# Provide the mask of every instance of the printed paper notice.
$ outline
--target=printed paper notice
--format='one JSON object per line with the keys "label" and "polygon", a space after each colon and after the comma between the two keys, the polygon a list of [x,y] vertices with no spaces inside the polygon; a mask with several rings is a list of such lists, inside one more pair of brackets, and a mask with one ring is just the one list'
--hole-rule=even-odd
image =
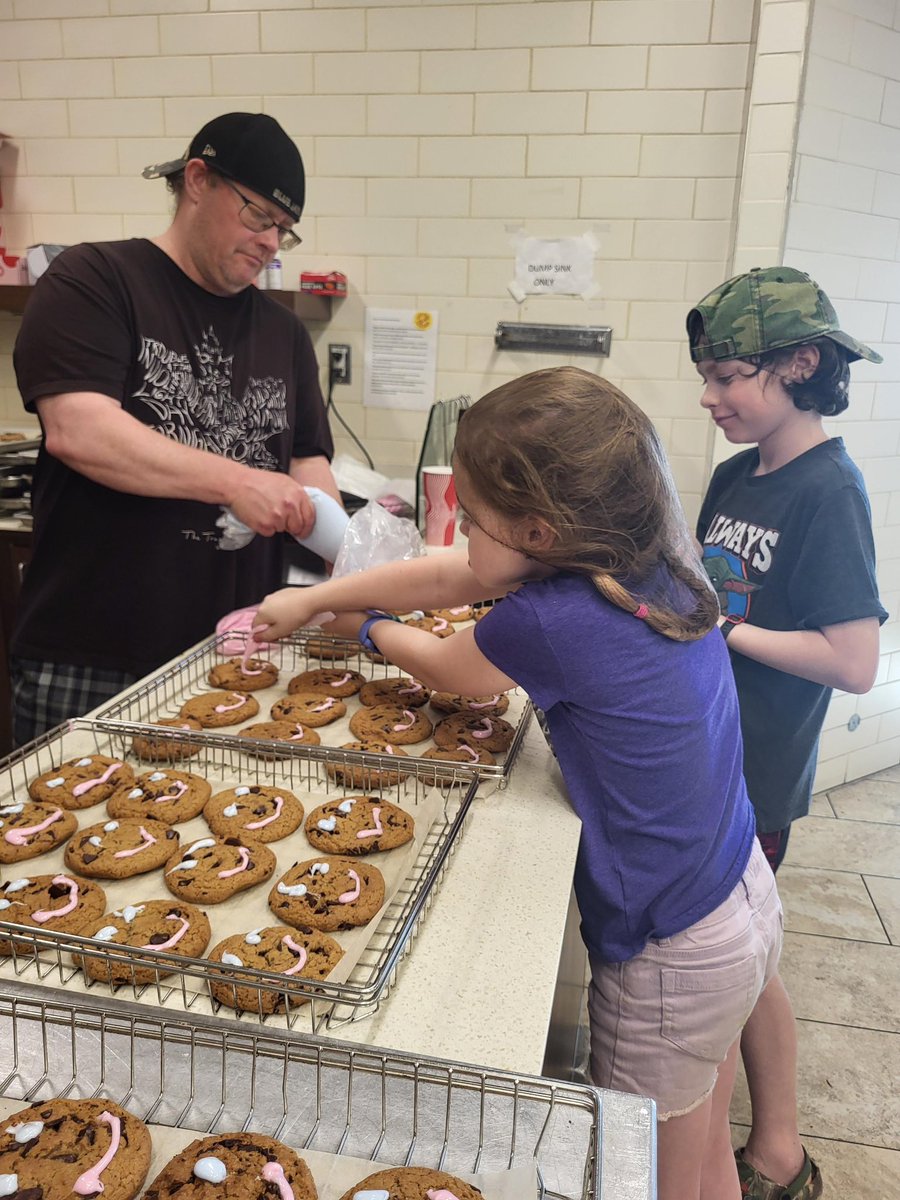
{"label": "printed paper notice", "polygon": [[434,402],[437,348],[438,314],[432,311],[388,309],[367,309],[365,327],[365,366],[363,403],[368,406],[421,410],[428,410]]}
{"label": "printed paper notice", "polygon": [[533,237],[521,237],[517,244],[515,281],[508,287],[510,291],[518,300],[528,294],[578,295],[589,296],[595,289],[593,277],[593,265],[596,243],[591,234],[553,239],[544,239]]}

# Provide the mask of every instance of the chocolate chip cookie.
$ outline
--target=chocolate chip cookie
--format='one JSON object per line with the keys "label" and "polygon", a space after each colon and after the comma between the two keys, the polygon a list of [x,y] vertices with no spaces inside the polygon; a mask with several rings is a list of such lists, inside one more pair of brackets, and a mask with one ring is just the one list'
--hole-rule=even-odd
{"label": "chocolate chip cookie", "polygon": [[195,1140],[167,1163],[144,1194],[144,1200],[170,1200],[177,1192],[178,1200],[207,1200],[214,1195],[219,1200],[275,1200],[317,1200],[317,1190],[307,1163],[293,1150],[272,1138],[260,1134],[235,1132],[210,1136]]}
{"label": "chocolate chip cookie", "polygon": [[99,754],[92,754],[70,760],[59,767],[45,772],[30,783],[28,790],[33,799],[57,805],[67,809],[82,809],[107,800],[118,787],[133,783],[134,775],[133,769],[122,761]]}
{"label": "chocolate chip cookie", "polygon": [[279,669],[275,664],[267,660],[251,658],[243,665],[241,658],[233,658],[226,662],[216,664],[209,672],[207,677],[210,684],[214,687],[244,693],[262,689],[275,685],[279,676]]}
{"label": "chocolate chip cookie", "polygon": [[217,691],[193,697],[184,703],[181,710],[181,716],[196,718],[204,728],[218,728],[241,723],[257,715],[259,711],[259,703],[255,698],[245,693],[226,691]]}
{"label": "chocolate chip cookie", "polygon": [[334,668],[322,668],[307,671],[292,678],[288,685],[288,694],[310,694],[329,695],[344,699],[357,693],[366,681],[365,676],[358,672]]}
{"label": "chocolate chip cookie", "polygon": [[381,1170],[361,1180],[342,1196],[340,1200],[484,1200],[483,1193],[477,1188],[445,1172],[419,1167],[403,1167]]}
{"label": "chocolate chip cookie", "polygon": [[[92,881],[66,873],[37,875],[8,880],[0,886],[0,920],[61,933],[80,934],[83,928],[106,910],[106,896],[101,886]],[[0,943],[0,955],[9,952],[9,942],[3,939]]]}
{"label": "chocolate chip cookie", "polygon": [[67,843],[64,854],[65,865],[71,870],[89,878],[112,879],[123,879],[146,873],[164,864],[178,851],[180,840],[178,833],[169,824],[144,818],[123,818],[119,820],[112,819],[82,828]]}
{"label": "chocolate chip cookie", "polygon": [[403,708],[397,705],[384,703],[361,708],[350,719],[350,730],[360,740],[381,739],[391,743],[404,745],[419,743],[428,739],[433,731],[433,724],[420,709]]}
{"label": "chocolate chip cookie", "polygon": [[[142,761],[168,761],[173,762],[199,754],[202,747],[194,742],[169,739],[162,735],[137,735],[132,741],[131,752]],[[202,728],[200,722],[193,718],[174,717],[170,718],[157,718],[152,724],[187,732],[198,731]]]}
{"label": "chocolate chip cookie", "polygon": [[[491,753],[479,747],[478,749],[463,744],[452,749],[433,748],[425,752],[421,757],[445,764],[452,768],[456,765],[470,767],[495,765],[496,760]],[[443,781],[437,772],[431,774],[424,768],[420,766],[417,773],[421,782],[432,785]],[[458,783],[466,782],[467,776],[460,772],[457,776]]]}
{"label": "chocolate chip cookie", "polygon": [[302,824],[304,813],[303,805],[292,793],[283,788],[259,785],[240,785],[213,794],[203,810],[205,819],[214,833],[222,837],[249,837],[264,843],[276,842],[294,832]]}
{"label": "chocolate chip cookie", "polygon": [[427,631],[440,638],[445,638],[453,635],[456,631],[452,623],[442,617],[423,616],[423,617],[406,619],[405,623],[409,626]]}
{"label": "chocolate chip cookie", "polygon": [[72,813],[56,805],[26,799],[0,805],[0,863],[9,864],[30,859],[47,852],[68,839],[77,830],[77,820]]}
{"label": "chocolate chip cookie", "polygon": [[[284,995],[269,987],[289,988],[290,981],[296,977],[304,981],[325,979],[343,956],[343,948],[332,938],[319,930],[274,926],[261,928],[228,937],[218,943],[209,954],[210,963],[222,965],[212,973],[211,991],[214,997],[225,1005],[244,1011],[270,1013],[284,1007]],[[267,987],[262,982],[239,972],[241,966],[274,973],[282,978]],[[291,1001],[297,1004],[305,1002],[305,997],[298,995]]]}
{"label": "chocolate chip cookie", "polygon": [[[396,770],[363,764],[328,760],[325,765],[326,772],[330,778],[346,787],[367,788],[393,787],[398,784],[404,772],[400,769]],[[339,749],[382,754],[397,758],[406,758],[405,752],[395,745],[374,738],[345,743]]]}
{"label": "chocolate chip cookie", "polygon": [[511,744],[514,736],[514,728],[500,717],[485,717],[473,712],[457,712],[441,721],[434,729],[434,741],[439,748],[446,749],[454,748],[461,744],[471,745],[475,749],[485,749],[492,753],[505,752]]}
{"label": "chocolate chip cookie", "polygon": [[210,837],[197,840],[171,859],[165,869],[164,877],[166,885],[176,897],[200,904],[217,904],[271,877],[275,870],[276,858],[272,851],[259,841],[230,836],[224,837]]}
{"label": "chocolate chip cookie", "polygon": [[323,661],[343,662],[359,649],[358,645],[346,640],[334,640],[324,637],[311,637],[306,641],[305,649],[308,656],[312,658],[317,658]]}
{"label": "chocolate chip cookie", "polygon": [[327,932],[347,929],[367,924],[383,906],[385,891],[384,878],[376,867],[351,858],[335,856],[321,856],[293,865],[269,892],[268,903],[276,918],[298,928],[310,927]]}
{"label": "chocolate chip cookie", "polygon": [[392,678],[371,681],[365,684],[360,691],[359,697],[362,704],[368,707],[387,703],[401,708],[416,708],[427,704],[432,692],[418,681],[408,677],[401,676]]}
{"label": "chocolate chip cookie", "polygon": [[[297,722],[280,720],[254,723],[238,731],[238,737],[255,740],[283,742],[287,744],[306,746],[319,745],[321,740],[318,734],[312,729]],[[247,747],[247,753],[262,753],[263,757],[275,755],[273,750],[259,751],[252,747]]]}
{"label": "chocolate chip cookie", "polygon": [[298,693],[280,698],[271,706],[271,717],[276,720],[295,722],[313,727],[320,727],[334,722],[346,714],[346,706],[339,698],[313,693]]}
{"label": "chocolate chip cookie", "polygon": [[211,794],[211,787],[205,778],[196,774],[167,768],[145,773],[137,777],[132,786],[118,789],[108,801],[107,810],[111,817],[118,818],[140,817],[171,824],[175,824],[192,819],[200,813]]}
{"label": "chocolate chip cookie", "polygon": [[81,935],[101,941],[113,957],[110,961],[73,954],[73,961],[84,969],[91,978],[112,984],[129,983],[140,985],[153,982],[173,973],[162,964],[156,967],[135,965],[125,951],[117,951],[116,947],[163,951],[188,957],[201,957],[210,941],[211,933],[209,920],[202,910],[190,904],[169,899],[143,901],[100,916],[86,926]]}
{"label": "chocolate chip cookie", "polygon": [[500,693],[491,695],[470,697],[447,692],[434,692],[431,696],[430,702],[432,707],[441,713],[472,712],[482,716],[501,716],[509,709],[509,700],[507,695]]}
{"label": "chocolate chip cookie", "polygon": [[142,1121],[108,1099],[51,1099],[22,1108],[4,1121],[0,1130],[0,1194],[22,1200],[71,1200],[74,1195],[89,1197],[102,1192],[105,1200],[132,1200],[143,1184],[151,1160],[151,1142],[148,1129]]}
{"label": "chocolate chip cookie", "polygon": [[393,849],[413,839],[415,825],[412,817],[398,806],[377,797],[356,796],[328,802],[314,809],[307,818],[305,828],[307,839],[315,849],[329,853],[355,856]]}

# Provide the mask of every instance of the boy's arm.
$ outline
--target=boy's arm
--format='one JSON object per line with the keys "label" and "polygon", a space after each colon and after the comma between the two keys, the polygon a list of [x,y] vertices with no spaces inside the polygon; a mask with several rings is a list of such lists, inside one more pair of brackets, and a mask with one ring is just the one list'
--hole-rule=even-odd
{"label": "boy's arm", "polygon": [[268,595],[260,606],[253,631],[269,640],[275,640],[310,622],[311,617],[323,612],[338,613],[373,608],[404,612],[461,605],[504,595],[506,590],[492,591],[479,582],[469,567],[466,552],[458,552],[428,556],[387,564],[306,588],[288,588]]}
{"label": "boy's arm", "polygon": [[827,686],[858,694],[868,692],[874,684],[878,666],[879,650],[879,622],[875,616],[823,627],[819,630],[775,631],[745,623],[735,625],[728,637],[729,649],[770,667]]}
{"label": "boy's arm", "polygon": [[[481,696],[507,691],[517,686],[515,681],[502,672],[482,654],[475,641],[474,626],[459,630],[448,638],[439,638],[429,632],[387,619],[373,623],[368,634],[380,652],[393,664],[434,690],[447,691],[466,696]],[[326,627],[326,632],[349,638],[355,638],[367,615],[365,611],[342,613]]]}

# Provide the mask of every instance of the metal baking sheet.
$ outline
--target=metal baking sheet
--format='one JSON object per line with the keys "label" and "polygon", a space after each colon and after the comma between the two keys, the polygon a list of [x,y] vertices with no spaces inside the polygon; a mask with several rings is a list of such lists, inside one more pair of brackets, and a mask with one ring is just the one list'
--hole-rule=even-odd
{"label": "metal baking sheet", "polygon": [[[364,928],[333,933],[345,950],[345,964],[323,982],[286,981],[275,973],[242,968],[241,975],[250,975],[261,996],[276,992],[282,1011],[274,1014],[242,1013],[238,1019],[319,1030],[371,1015],[385,998],[467,820],[477,781],[468,776],[458,778],[453,786],[429,787],[412,773],[404,775],[396,786],[365,790],[398,804],[416,818],[416,841],[374,857],[386,879],[388,899],[379,919]],[[362,789],[340,786],[324,771],[325,759],[290,753],[275,758],[248,754],[236,739],[218,740],[191,733],[188,740],[201,752],[171,765],[205,776],[216,789],[244,783],[285,787],[299,797],[307,813],[323,801],[360,793]],[[9,756],[0,765],[0,804],[25,795],[29,781],[64,762],[90,752],[125,760],[137,773],[154,769],[152,764],[136,760],[130,752],[133,732],[124,727],[102,728],[86,721],[74,721]],[[109,990],[109,985],[92,980],[72,962],[72,952],[103,962],[113,961],[104,942],[5,922],[0,922],[0,931],[16,931],[11,955],[0,959],[0,977],[18,976],[50,986],[82,991]],[[156,951],[132,950],[126,956],[136,966],[157,968],[155,982],[120,984],[117,992],[185,1011],[234,1013],[211,996],[210,980],[222,981],[222,968],[203,958],[189,958]],[[265,906],[270,882],[236,895],[222,904],[202,906],[214,928],[210,946],[229,934],[278,921]],[[158,870],[124,880],[101,880],[109,910],[168,895]],[[296,861],[316,856],[301,830],[269,846],[279,860],[272,882]],[[3,870],[7,879],[64,870],[60,848]],[[209,831],[201,816],[177,826],[184,847]],[[76,812],[80,828],[100,820],[106,812],[99,805]],[[160,979],[162,965],[173,974]],[[121,963],[121,947],[113,960]]]}
{"label": "metal baking sheet", "polygon": [[[191,697],[213,689],[206,677],[213,666],[235,656],[225,648],[242,643],[241,634],[229,633],[212,637],[174,665],[125,690],[117,697],[91,714],[102,727],[115,723],[150,724],[155,718],[177,716],[183,703]],[[368,680],[399,676],[399,669],[390,664],[377,662],[355,641],[349,642],[309,628],[260,650],[260,657],[276,663],[281,674],[276,686],[251,693],[260,701],[260,714],[239,725],[205,731],[209,737],[232,741],[241,727],[268,719],[269,706],[287,691],[288,679],[305,671],[334,665],[361,673]],[[533,709],[530,701],[519,688],[509,693],[510,707],[504,717],[515,729],[510,749],[492,766],[451,764],[451,774],[458,776],[460,771],[505,788],[522,744]],[[338,722],[317,728],[326,758],[344,743],[356,739],[349,729],[349,719],[361,706],[356,696],[347,699],[348,714]],[[419,757],[426,743],[401,747],[409,754],[403,765],[410,764],[422,774],[440,771],[433,761]],[[333,647],[348,656],[333,663],[311,652],[309,643]],[[395,768],[397,760],[385,755],[369,755],[370,760]],[[426,705],[426,712],[435,720],[441,719]],[[359,752],[343,752],[353,756]]]}

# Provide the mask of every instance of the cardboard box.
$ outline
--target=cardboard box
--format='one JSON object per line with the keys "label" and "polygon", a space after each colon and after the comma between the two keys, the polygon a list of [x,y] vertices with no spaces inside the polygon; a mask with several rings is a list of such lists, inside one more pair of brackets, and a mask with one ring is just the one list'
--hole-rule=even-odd
{"label": "cardboard box", "polygon": [[26,257],[28,282],[33,285],[47,269],[51,261],[63,250],[68,248],[64,245],[52,244],[40,244],[26,248]]}
{"label": "cardboard box", "polygon": [[346,297],[347,293],[347,278],[342,272],[301,272],[300,281],[300,288],[302,292],[326,296]]}

